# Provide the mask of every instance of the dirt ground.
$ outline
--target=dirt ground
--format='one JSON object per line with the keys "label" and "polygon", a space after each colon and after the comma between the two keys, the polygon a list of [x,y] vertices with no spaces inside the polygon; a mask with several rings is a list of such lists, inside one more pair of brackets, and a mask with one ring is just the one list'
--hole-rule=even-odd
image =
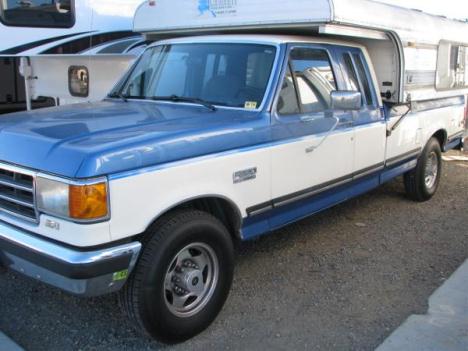
{"label": "dirt ground", "polygon": [[468,256],[468,162],[454,160],[445,162],[443,179],[439,192],[432,201],[420,205],[405,199],[402,181],[396,180],[370,193],[255,241],[242,244],[239,249],[233,289],[222,313],[208,331],[183,345],[168,347],[160,345],[141,336],[121,315],[115,295],[87,300],[69,296],[57,290],[12,273],[0,273],[0,329],[28,350],[264,350],[373,350],[410,315],[426,312],[428,298]]}

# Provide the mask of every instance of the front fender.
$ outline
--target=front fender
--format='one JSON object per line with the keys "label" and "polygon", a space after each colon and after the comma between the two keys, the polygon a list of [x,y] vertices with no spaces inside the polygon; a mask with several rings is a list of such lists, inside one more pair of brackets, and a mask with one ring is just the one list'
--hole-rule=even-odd
{"label": "front fender", "polygon": [[[246,152],[237,152],[200,159],[195,159],[185,163],[160,168],[137,171],[120,176],[109,177],[109,184],[111,204],[111,214],[110,229],[112,240],[118,240],[143,233],[158,218],[163,214],[179,205],[194,199],[208,197],[220,198],[228,201],[238,211],[240,218],[246,218],[246,208],[271,200],[271,185],[269,159],[271,152],[267,149],[257,149]],[[256,177],[240,182],[235,182],[233,177],[236,172],[248,169],[253,167],[257,168]]]}

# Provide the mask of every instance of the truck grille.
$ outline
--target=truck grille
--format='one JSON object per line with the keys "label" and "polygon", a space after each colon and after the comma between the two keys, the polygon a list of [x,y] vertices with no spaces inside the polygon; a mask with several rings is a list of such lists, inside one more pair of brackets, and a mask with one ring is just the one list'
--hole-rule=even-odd
{"label": "truck grille", "polygon": [[0,211],[20,218],[25,220],[37,222],[38,218],[35,203],[34,178],[34,174],[21,171],[13,167],[5,166],[0,163]]}

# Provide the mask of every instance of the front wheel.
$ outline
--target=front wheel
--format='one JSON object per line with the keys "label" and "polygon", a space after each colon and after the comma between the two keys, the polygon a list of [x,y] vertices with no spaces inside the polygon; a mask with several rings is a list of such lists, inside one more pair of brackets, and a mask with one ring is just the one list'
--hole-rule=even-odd
{"label": "front wheel", "polygon": [[120,295],[120,301],[123,308],[132,321],[157,340],[167,343],[175,343],[184,341],[196,335],[208,327],[222,309],[229,292],[233,276],[234,258],[232,241],[229,233],[219,220],[207,213],[193,210],[182,210],[169,214],[155,224],[147,233],[147,241],[134,273]]}
{"label": "front wheel", "polygon": [[422,153],[418,161],[416,168],[405,174],[404,178],[405,188],[409,197],[415,201],[422,202],[430,200],[435,194],[439,185],[442,173],[442,164],[441,147],[438,140],[434,138],[431,138]]}

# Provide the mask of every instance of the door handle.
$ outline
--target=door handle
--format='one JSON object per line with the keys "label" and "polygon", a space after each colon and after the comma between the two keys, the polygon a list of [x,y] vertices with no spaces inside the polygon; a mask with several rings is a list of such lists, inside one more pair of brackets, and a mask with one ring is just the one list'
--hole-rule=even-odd
{"label": "door handle", "polygon": [[307,116],[301,116],[300,119],[302,122],[311,122],[315,120],[316,118],[317,120],[317,117]]}
{"label": "door handle", "polygon": [[351,127],[355,124],[354,123],[353,121],[342,121],[344,122],[340,122],[338,125],[341,127]]}
{"label": "door handle", "polygon": [[333,126],[328,132],[321,140],[317,145],[307,147],[305,150],[306,153],[311,153],[321,146],[327,139],[335,130],[339,124],[339,119],[335,117],[334,116],[335,122]]}

